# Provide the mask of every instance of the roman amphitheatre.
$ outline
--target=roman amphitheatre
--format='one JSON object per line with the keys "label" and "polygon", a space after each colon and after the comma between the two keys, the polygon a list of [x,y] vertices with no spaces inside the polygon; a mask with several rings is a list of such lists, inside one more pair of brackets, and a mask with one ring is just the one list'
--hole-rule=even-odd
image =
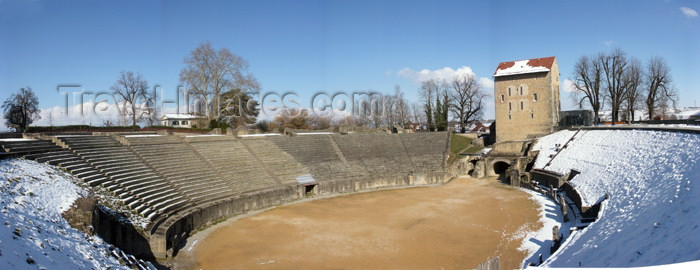
{"label": "roman amphitheatre", "polygon": [[[517,268],[535,265],[554,266],[586,266],[653,265],[698,260],[697,250],[681,246],[697,246],[697,213],[696,178],[700,170],[698,159],[698,129],[691,127],[626,126],[563,130],[539,139],[496,145],[488,155],[457,155],[449,150],[453,136],[446,132],[414,133],[292,133],[231,136],[167,132],[60,133],[24,134],[23,138],[3,138],[6,174],[16,173],[22,166],[10,163],[24,159],[67,172],[99,197],[89,227],[106,242],[103,253],[133,268],[173,267],[179,269],[214,268],[473,268],[492,269],[494,263],[502,268]],[[2,192],[13,195],[13,180],[7,180]],[[35,233],[29,226],[14,236]],[[614,255],[600,256],[598,252],[614,249]],[[641,138],[650,143],[640,145],[632,138]]]}

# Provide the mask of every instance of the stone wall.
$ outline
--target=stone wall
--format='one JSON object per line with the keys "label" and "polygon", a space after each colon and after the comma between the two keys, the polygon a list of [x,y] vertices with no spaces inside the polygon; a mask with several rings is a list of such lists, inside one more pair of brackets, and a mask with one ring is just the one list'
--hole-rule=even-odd
{"label": "stone wall", "polygon": [[101,207],[96,207],[93,213],[92,225],[96,234],[100,236],[105,241],[119,246],[119,248],[130,254],[141,258],[148,259],[154,258],[150,245],[149,240],[142,231],[141,232],[134,227],[128,224],[124,224],[120,217],[106,211]]}
{"label": "stone wall", "polygon": [[524,155],[524,149],[529,145],[530,141],[505,141],[507,142],[502,142],[494,144],[490,153],[491,156],[511,156],[516,157]]}
{"label": "stone wall", "polygon": [[168,257],[177,252],[181,243],[189,237],[191,233],[197,229],[223,219],[244,213],[290,202],[303,198],[303,187],[297,186],[287,186],[285,187],[275,188],[243,194],[242,195],[194,207],[184,212],[165,221],[158,231],[152,236],[149,242],[154,256],[158,258],[163,258]]}
{"label": "stone wall", "polygon": [[566,180],[566,176],[558,174],[557,173],[540,169],[533,169],[530,173],[532,180],[536,181],[540,184],[546,186],[551,186],[555,188],[560,188],[564,184]]}
{"label": "stone wall", "polygon": [[560,102],[559,91],[559,74],[557,62],[554,61],[551,71],[536,73],[507,76],[500,76],[495,78],[494,96],[496,116],[496,142],[501,142],[515,140],[521,140],[551,133],[559,121]]}

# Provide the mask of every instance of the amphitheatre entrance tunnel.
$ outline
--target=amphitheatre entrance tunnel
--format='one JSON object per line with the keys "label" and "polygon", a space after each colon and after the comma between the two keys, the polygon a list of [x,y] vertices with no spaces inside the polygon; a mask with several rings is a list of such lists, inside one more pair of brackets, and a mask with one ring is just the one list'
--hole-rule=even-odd
{"label": "amphitheatre entrance tunnel", "polygon": [[495,161],[493,165],[493,170],[494,174],[501,176],[505,175],[506,172],[510,166],[510,164],[504,161]]}

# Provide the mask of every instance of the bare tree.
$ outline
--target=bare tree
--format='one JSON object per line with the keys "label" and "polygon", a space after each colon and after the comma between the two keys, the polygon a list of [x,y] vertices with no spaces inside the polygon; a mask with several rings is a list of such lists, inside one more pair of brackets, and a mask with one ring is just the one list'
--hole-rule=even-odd
{"label": "bare tree", "polygon": [[433,115],[434,106],[432,104],[433,100],[440,92],[440,87],[439,84],[441,83],[436,80],[429,80],[422,83],[420,91],[420,95],[422,99],[424,110],[426,117],[426,122],[428,127],[428,131],[433,131],[435,128],[435,123]]}
{"label": "bare tree", "polygon": [[396,84],[394,95],[395,102],[394,107],[395,105],[396,124],[397,124],[404,128],[408,128],[404,125],[410,120],[410,111],[409,107],[399,86]]}
{"label": "bare tree", "polygon": [[635,111],[638,107],[641,96],[641,85],[643,80],[642,75],[642,70],[640,62],[637,58],[633,57],[629,59],[629,65],[624,75],[625,85],[627,89],[624,103],[626,114],[626,116],[630,122],[634,121],[635,117]]}
{"label": "bare tree", "polygon": [[425,121],[425,116],[424,111],[422,107],[419,103],[412,103],[411,106],[411,112],[414,124],[418,125],[419,129],[423,126],[422,125]]}
{"label": "bare tree", "polygon": [[674,105],[677,99],[677,95],[672,85],[672,78],[670,73],[670,69],[663,57],[652,57],[647,66],[647,70],[645,75],[646,91],[646,98],[645,102],[648,112],[649,120],[652,120],[654,115],[654,110],[660,103],[667,106],[667,101],[671,101]]}
{"label": "bare tree", "polygon": [[148,126],[153,126],[160,125],[159,111],[157,106],[158,100],[156,90],[156,86],[155,86],[152,93],[145,96],[145,100],[146,104],[145,105],[144,112],[147,122]]}
{"label": "bare tree", "polygon": [[125,118],[130,115],[132,122],[131,126],[136,126],[139,119],[143,116],[146,105],[138,101],[144,101],[148,99],[147,96],[148,83],[141,74],[135,74],[130,71],[122,71],[118,80],[111,88],[113,92],[118,98],[123,107],[120,111],[120,114]]}
{"label": "bare tree", "polygon": [[621,49],[617,48],[608,55],[604,55],[602,58],[602,65],[605,76],[605,79],[608,98],[610,102],[612,114],[612,123],[613,125],[619,120],[619,112],[622,104],[625,99],[627,88],[625,84],[624,75],[627,69],[628,65],[625,53]]}
{"label": "bare tree", "polygon": [[29,125],[36,119],[40,119],[38,104],[38,99],[31,88],[30,86],[25,88],[20,88],[19,93],[13,94],[4,101],[1,107],[2,107],[7,127],[13,128],[18,132],[24,132]]}
{"label": "bare tree", "polygon": [[385,100],[385,96],[381,94],[374,90],[370,89],[366,95],[367,99],[357,99],[356,110],[358,118],[355,120],[363,125],[367,125],[373,128],[378,128],[382,126],[382,122],[385,121],[384,115],[385,111],[384,106]]}
{"label": "bare tree", "polygon": [[361,98],[357,98],[359,99],[352,101],[354,102],[352,110],[353,123],[354,121],[357,126],[366,126],[370,124],[369,117],[371,113],[371,105],[370,107],[371,102]]}
{"label": "bare tree", "polygon": [[583,95],[583,97],[577,102],[581,108],[586,100],[594,112],[594,122],[597,124],[599,120],[599,112],[601,109],[604,102],[604,97],[601,92],[601,88],[603,72],[600,60],[602,55],[595,59],[591,59],[586,56],[581,56],[574,67],[574,79],[573,88],[574,95],[578,96]]}
{"label": "bare tree", "polygon": [[483,113],[484,99],[489,96],[480,86],[475,76],[471,74],[466,74],[464,75],[455,77],[451,84],[452,88],[450,93],[452,101],[450,105],[450,110],[459,120],[460,133],[464,133],[466,130],[466,122],[482,117]]}
{"label": "bare tree", "polygon": [[388,95],[382,95],[381,118],[384,125],[391,128],[395,123],[396,122],[395,115],[395,108],[396,100],[394,96]]}
{"label": "bare tree", "polygon": [[299,129],[311,129],[311,124],[312,120],[309,116],[308,110],[304,109],[283,109],[275,118],[272,123],[281,130],[282,132],[284,128]]}
{"label": "bare tree", "polygon": [[258,81],[253,75],[247,72],[249,65],[247,61],[241,57],[232,53],[226,48],[221,48],[218,51],[212,48],[210,42],[206,42],[201,44],[191,52],[189,56],[184,59],[185,66],[180,73],[180,81],[189,87],[191,91],[197,94],[203,99],[206,106],[206,113],[208,120],[219,119],[219,114],[221,105],[219,97],[221,93],[236,89],[251,94],[255,94],[260,88]]}

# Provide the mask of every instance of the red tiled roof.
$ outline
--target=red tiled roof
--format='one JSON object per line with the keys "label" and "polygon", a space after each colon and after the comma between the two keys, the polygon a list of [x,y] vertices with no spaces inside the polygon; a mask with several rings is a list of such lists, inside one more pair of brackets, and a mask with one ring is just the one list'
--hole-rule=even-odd
{"label": "red tiled roof", "polygon": [[[499,72],[499,70],[502,71],[506,69],[511,68],[515,65],[516,62],[527,61],[526,64],[531,67],[543,67],[549,70],[551,70],[553,64],[555,60],[555,56],[550,56],[552,57],[537,58],[525,60],[519,60],[507,62],[500,62],[494,74],[495,77]],[[506,74],[503,75],[512,75],[517,74],[528,73],[530,72],[516,72],[518,73]],[[538,72],[543,71],[540,69],[533,69],[533,72]]]}

